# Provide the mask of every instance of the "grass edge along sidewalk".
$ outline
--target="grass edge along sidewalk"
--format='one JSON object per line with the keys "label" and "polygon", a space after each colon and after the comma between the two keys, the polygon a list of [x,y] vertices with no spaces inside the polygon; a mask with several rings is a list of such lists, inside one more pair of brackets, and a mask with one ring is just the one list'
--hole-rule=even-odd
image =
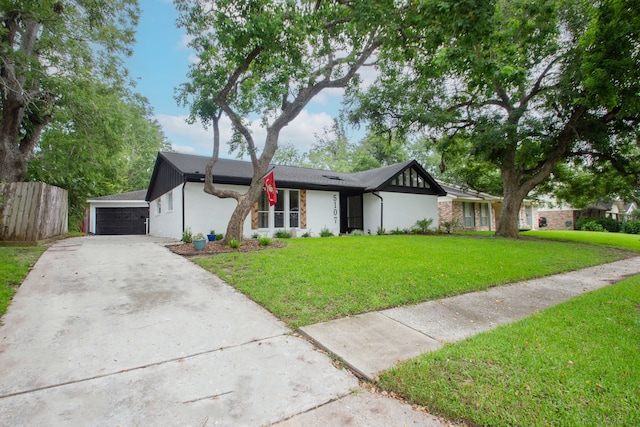
{"label": "grass edge along sidewalk", "polygon": [[388,391],[396,393],[438,415],[479,425],[503,426],[524,425],[530,426],[565,425],[640,425],[640,372],[637,368],[640,364],[640,275],[611,286],[580,296],[515,323],[503,326],[401,364],[381,375],[380,385]]}
{"label": "grass edge along sidewalk", "polygon": [[28,246],[24,247],[6,246],[0,246],[0,317],[4,315],[17,289],[27,275],[31,268],[46,249],[46,246]]}
{"label": "grass edge along sidewalk", "polygon": [[[381,376],[381,386],[388,391],[396,393],[436,414],[479,425],[639,425],[640,401],[639,379],[637,346],[640,342],[640,299],[638,295],[640,277],[636,276],[619,284],[577,298],[514,324],[508,325],[459,343],[447,345],[444,349],[412,360]],[[309,256],[301,269],[310,270],[327,264],[328,260]],[[241,265],[243,273],[252,268],[246,265],[236,264],[232,257],[218,264],[219,268],[230,269]],[[597,246],[558,243],[565,252],[573,253],[574,249],[588,247],[598,252]],[[640,251],[637,237],[621,236],[631,245],[619,244]],[[615,241],[620,235],[610,233],[605,244],[618,246]],[[262,273],[281,276],[276,269],[266,269]],[[568,237],[583,239],[585,235],[577,232]],[[292,271],[285,262],[282,270],[283,274]],[[507,251],[501,254],[508,258],[518,253]],[[541,258],[537,255],[528,260],[534,264]],[[462,246],[469,241],[451,241]],[[344,262],[341,256],[335,256],[336,262]]]}
{"label": "grass edge along sidewalk", "polygon": [[496,286],[578,269],[613,261],[630,256],[630,252],[615,248],[537,239],[503,239],[486,236],[442,236],[397,235],[393,236],[360,236],[289,240],[286,248],[247,253],[229,253],[200,258],[194,261],[243,292],[294,328],[356,314],[437,299]]}

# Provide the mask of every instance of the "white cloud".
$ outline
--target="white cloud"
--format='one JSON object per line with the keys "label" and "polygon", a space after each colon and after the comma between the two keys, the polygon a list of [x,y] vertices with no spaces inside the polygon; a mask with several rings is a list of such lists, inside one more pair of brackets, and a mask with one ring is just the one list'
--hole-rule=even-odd
{"label": "white cloud", "polygon": [[[175,116],[160,114],[155,117],[160,124],[167,138],[177,152],[204,155],[208,155],[212,152],[213,144],[213,132],[211,128],[205,129],[200,121],[193,124],[188,124],[185,116]],[[321,135],[326,127],[331,127],[334,119],[328,114],[323,112],[319,113],[311,113],[307,110],[303,110],[292,122],[280,132],[279,144],[294,144],[300,152],[306,152],[316,141],[315,134]],[[234,157],[236,154],[228,154],[228,148],[227,143],[232,135],[232,127],[228,118],[223,117],[220,124],[221,134],[221,142],[220,153],[221,157]],[[261,125],[261,119],[251,121],[250,127],[255,142],[258,147],[262,147],[266,136],[266,131]]]}

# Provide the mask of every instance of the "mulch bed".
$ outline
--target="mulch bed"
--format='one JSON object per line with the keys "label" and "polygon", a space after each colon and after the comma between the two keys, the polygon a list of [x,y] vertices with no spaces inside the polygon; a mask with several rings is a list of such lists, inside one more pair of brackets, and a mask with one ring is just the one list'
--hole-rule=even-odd
{"label": "mulch bed", "polygon": [[258,239],[248,239],[242,241],[240,247],[236,249],[229,247],[229,245],[223,245],[220,241],[208,242],[203,250],[195,250],[193,243],[183,243],[166,246],[174,253],[184,256],[193,256],[234,252],[247,252],[251,251],[286,247],[286,242],[276,240],[272,240],[270,244],[266,246],[260,246]]}

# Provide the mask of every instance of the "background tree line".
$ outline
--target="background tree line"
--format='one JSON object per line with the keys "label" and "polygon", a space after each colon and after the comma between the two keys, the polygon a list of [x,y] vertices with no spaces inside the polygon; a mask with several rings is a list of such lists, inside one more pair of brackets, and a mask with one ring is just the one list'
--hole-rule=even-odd
{"label": "background tree line", "polygon": [[87,198],[146,188],[157,151],[169,149],[160,127],[152,118],[152,112],[147,100],[136,94],[122,61],[125,56],[130,55],[139,14],[138,0],[107,0],[98,2],[91,0],[3,0],[0,5],[0,180],[9,181],[39,180],[68,189],[70,204],[70,229],[77,229],[82,220]]}
{"label": "background tree line", "polygon": [[[205,191],[218,197],[233,197],[238,203],[225,236],[241,239],[241,226],[261,188],[261,179],[276,154],[279,161],[303,161],[319,167],[364,169],[405,158],[408,141],[419,141],[439,172],[474,188],[503,195],[504,201],[496,234],[517,238],[517,214],[522,200],[540,190],[584,202],[589,196],[637,196],[640,156],[638,145],[640,105],[640,0],[605,0],[597,3],[578,0],[521,0],[325,1],[219,0],[215,2],[176,0],[180,26],[186,29],[198,59],[192,66],[186,83],[178,89],[178,100],[191,108],[191,120],[199,119],[214,130],[214,144],[205,182]],[[137,0],[7,0],[0,2],[0,180],[44,179],[73,191],[73,218],[79,217],[81,200],[91,195],[132,189],[154,160],[148,153],[168,148],[145,100],[135,95],[121,60],[131,49],[139,13]],[[279,144],[279,133],[318,94],[327,88],[346,91],[345,113],[351,123],[369,126],[368,136],[356,146],[340,137],[321,136],[306,158]],[[255,175],[247,193],[220,191],[213,183],[211,172],[220,151],[219,123],[223,115],[231,120],[235,132],[230,145],[250,158]],[[260,117],[267,134],[264,141],[256,141],[248,126],[248,117]],[[362,86],[358,73],[363,65],[376,68],[378,79],[369,86]]]}

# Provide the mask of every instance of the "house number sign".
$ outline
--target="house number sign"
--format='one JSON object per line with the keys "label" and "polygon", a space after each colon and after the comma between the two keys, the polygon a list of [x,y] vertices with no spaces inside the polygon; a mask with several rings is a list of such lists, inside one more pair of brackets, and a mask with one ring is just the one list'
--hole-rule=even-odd
{"label": "house number sign", "polygon": [[338,214],[337,203],[338,197],[335,193],[333,196],[334,207],[333,211],[334,219],[334,223],[338,224],[337,223],[338,218]]}

